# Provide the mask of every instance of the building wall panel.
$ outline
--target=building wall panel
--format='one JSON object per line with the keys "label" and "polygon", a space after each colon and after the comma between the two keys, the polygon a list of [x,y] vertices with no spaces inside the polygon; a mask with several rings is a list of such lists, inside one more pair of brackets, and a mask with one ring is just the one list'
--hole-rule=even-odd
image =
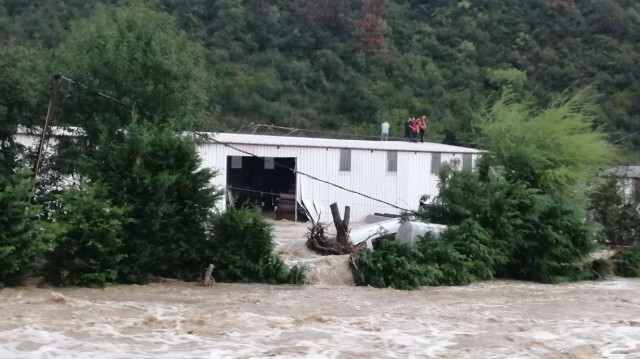
{"label": "building wall panel", "polygon": [[[297,170],[334,184],[384,201],[404,209],[417,210],[421,196],[428,195],[431,201],[437,196],[437,175],[431,173],[432,153],[403,151],[397,153],[397,172],[387,172],[387,150],[351,149],[351,171],[340,171],[340,148],[288,147],[237,144],[233,146],[261,157],[295,157]],[[377,213],[400,214],[400,210],[391,206],[316,180],[299,173],[297,177],[297,196],[299,203],[302,199],[313,201],[306,205],[317,206],[321,216],[320,221],[331,221],[329,205],[336,201],[342,209],[346,205],[351,206],[351,216],[354,221],[362,221],[368,214]],[[218,175],[214,180],[214,184],[224,188],[226,184],[226,156],[248,156],[242,152],[217,144],[205,144],[198,149],[203,158],[203,165],[218,170]],[[440,153],[441,164],[457,162],[461,164],[463,154],[449,153]],[[474,164],[477,158],[474,154]]]}
{"label": "building wall panel", "polygon": [[[227,156],[249,156],[244,151],[263,157],[295,157],[297,170],[323,180],[386,202],[405,209],[417,210],[421,195],[429,195],[432,201],[437,195],[437,174],[431,174],[431,165],[434,151],[439,151],[442,164],[458,159],[461,167],[463,153],[475,152],[472,157],[475,166],[480,151],[460,147],[432,144],[410,144],[402,142],[348,141],[337,140],[325,141],[332,146],[322,147],[323,140],[286,138],[279,139],[272,136],[252,136],[228,134],[220,134],[221,141],[227,136],[237,150],[216,142],[199,143],[198,149],[203,165],[217,172],[211,183],[224,190],[226,186],[227,167]],[[298,203],[302,200],[312,201],[306,205],[317,205],[321,215],[320,220],[326,222],[331,220],[329,205],[334,202],[338,203],[342,209],[345,205],[351,206],[351,217],[353,221],[362,221],[368,214],[377,213],[399,214],[400,210],[391,206],[313,179],[298,173],[296,182]],[[351,148],[351,171],[340,171],[340,148]],[[387,172],[387,150],[397,151],[397,172]],[[37,136],[25,134],[16,134],[16,141],[32,146],[37,140]],[[221,201],[217,208],[224,209],[225,201]],[[239,141],[246,137],[246,144]]]}

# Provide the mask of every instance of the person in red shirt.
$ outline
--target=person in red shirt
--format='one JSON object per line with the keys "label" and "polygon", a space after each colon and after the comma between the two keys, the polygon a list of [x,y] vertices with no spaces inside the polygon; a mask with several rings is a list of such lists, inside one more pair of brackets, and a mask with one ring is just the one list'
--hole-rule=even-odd
{"label": "person in red shirt", "polygon": [[418,131],[420,135],[420,142],[424,142],[424,136],[426,128],[426,116],[423,115],[423,116],[417,119],[416,122],[416,126]]}
{"label": "person in red shirt", "polygon": [[418,134],[420,130],[420,126],[419,121],[420,123],[420,118],[415,118],[412,120],[411,127],[411,142],[417,142],[417,140]]}

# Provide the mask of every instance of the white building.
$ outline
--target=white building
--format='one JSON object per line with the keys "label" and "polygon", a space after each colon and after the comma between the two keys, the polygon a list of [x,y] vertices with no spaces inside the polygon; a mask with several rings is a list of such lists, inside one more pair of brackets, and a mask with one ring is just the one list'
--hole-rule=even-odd
{"label": "white building", "polygon": [[[402,209],[417,210],[421,196],[428,195],[432,200],[437,194],[437,174],[442,164],[456,160],[463,169],[471,169],[481,151],[476,149],[432,143],[415,143],[395,141],[368,141],[237,134],[227,133],[203,133],[198,150],[202,159],[202,165],[217,171],[212,183],[230,195],[218,206],[224,208],[229,198],[240,201],[262,202],[266,210],[271,210],[276,203],[276,196],[287,192],[294,201],[296,208],[303,206],[314,219],[326,222],[331,221],[330,203],[337,202],[340,207],[351,206],[351,221],[363,221],[367,215],[376,213],[400,214]],[[39,141],[39,136],[20,131],[15,135],[15,140],[28,146],[35,147]],[[54,136],[82,136],[81,130],[54,128]]]}
{"label": "white building", "polygon": [[616,177],[618,189],[623,198],[628,201],[640,202],[640,166],[620,166],[605,170],[604,174],[608,176]]}
{"label": "white building", "polygon": [[[383,201],[404,209],[417,210],[421,196],[428,195],[433,199],[437,194],[437,174],[442,164],[456,159],[461,167],[471,169],[481,151],[475,149],[432,143],[415,143],[395,141],[366,141],[218,133],[212,134],[215,141],[208,140],[198,148],[205,166],[214,169],[219,173],[214,180],[214,184],[238,195],[260,196],[267,201],[273,201],[271,193],[290,193],[295,195],[296,205],[303,205],[313,217],[324,222],[331,221],[330,203],[337,202],[341,208],[346,205],[351,206],[351,221],[363,221],[367,215],[377,213],[400,214],[401,210],[392,206],[346,190],[351,190]],[[295,173],[284,167],[297,169]],[[251,157],[248,152],[262,158]]]}

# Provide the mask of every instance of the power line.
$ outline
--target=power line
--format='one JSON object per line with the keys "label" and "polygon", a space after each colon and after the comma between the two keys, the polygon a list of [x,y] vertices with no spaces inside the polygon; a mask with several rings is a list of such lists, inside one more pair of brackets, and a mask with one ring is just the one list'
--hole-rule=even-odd
{"label": "power line", "polygon": [[274,196],[280,196],[280,194],[272,192],[268,192],[264,191],[256,190],[231,186],[226,186],[226,188],[242,191],[254,193],[264,194]]}
{"label": "power line", "polygon": [[112,101],[116,102],[121,105],[128,107],[130,107],[131,106],[127,105],[121,101],[103,93],[103,92],[98,91],[90,88],[71,79],[60,74],[59,76],[63,79],[73,84],[74,85],[79,87],[86,91],[93,93],[99,96]]}
{"label": "power line", "polygon": [[[61,78],[86,91],[94,94],[98,96],[117,103],[121,105],[130,109],[132,105],[129,105],[120,100],[119,100],[100,91],[87,87],[87,86],[77,82],[76,81],[65,76],[61,74],[58,74]],[[153,116],[150,112],[142,111],[141,112],[149,116]]]}
{"label": "power line", "polygon": [[[385,204],[393,208],[406,212],[410,212],[414,214],[419,214],[418,212],[398,206],[394,204],[368,195],[339,185],[319,178],[314,176],[297,170],[276,162],[269,158],[264,158],[226,143],[218,140],[213,137],[209,137],[209,140],[248,155],[255,158],[263,158],[265,161],[273,163],[274,165],[291,171],[295,174],[299,174],[319,182],[324,183],[339,189],[355,194],[374,201]],[[107,95],[99,91],[91,89],[67,77],[59,75],[64,79],[89,92],[91,92],[104,98],[128,107],[129,106],[117,99]]]}
{"label": "power line", "polygon": [[[380,136],[347,133],[314,129],[306,129],[291,127],[286,127],[267,124],[258,124],[252,123],[241,127],[236,132],[238,133],[242,132],[245,127],[248,127],[247,130],[251,130],[250,134],[254,134],[261,129],[272,130],[278,130],[289,131],[282,136],[290,136],[302,133],[316,133],[326,135],[330,135],[334,137],[345,137],[350,139],[354,138],[363,139],[380,140]],[[389,140],[406,140],[405,138],[397,137],[389,137]]]}
{"label": "power line", "polygon": [[622,141],[622,140],[632,136],[640,133],[640,130],[638,130],[630,134],[628,134],[612,142],[610,142],[610,144],[614,144],[618,142]]}

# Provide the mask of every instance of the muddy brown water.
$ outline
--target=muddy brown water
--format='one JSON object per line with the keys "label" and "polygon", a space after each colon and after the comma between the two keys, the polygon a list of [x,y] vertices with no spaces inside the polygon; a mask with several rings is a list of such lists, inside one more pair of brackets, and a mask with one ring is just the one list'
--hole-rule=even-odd
{"label": "muddy brown water", "polygon": [[301,225],[289,224],[276,229],[278,251],[292,261],[298,260],[315,266],[314,284],[302,286],[273,286],[257,284],[217,284],[211,287],[199,287],[191,283],[173,282],[111,287],[106,289],[21,287],[0,290],[0,358],[337,358],[640,358],[640,280],[618,278],[604,281],[549,285],[510,281],[493,281],[458,287],[437,287],[408,292],[351,286],[341,260],[323,261],[302,248]]}

